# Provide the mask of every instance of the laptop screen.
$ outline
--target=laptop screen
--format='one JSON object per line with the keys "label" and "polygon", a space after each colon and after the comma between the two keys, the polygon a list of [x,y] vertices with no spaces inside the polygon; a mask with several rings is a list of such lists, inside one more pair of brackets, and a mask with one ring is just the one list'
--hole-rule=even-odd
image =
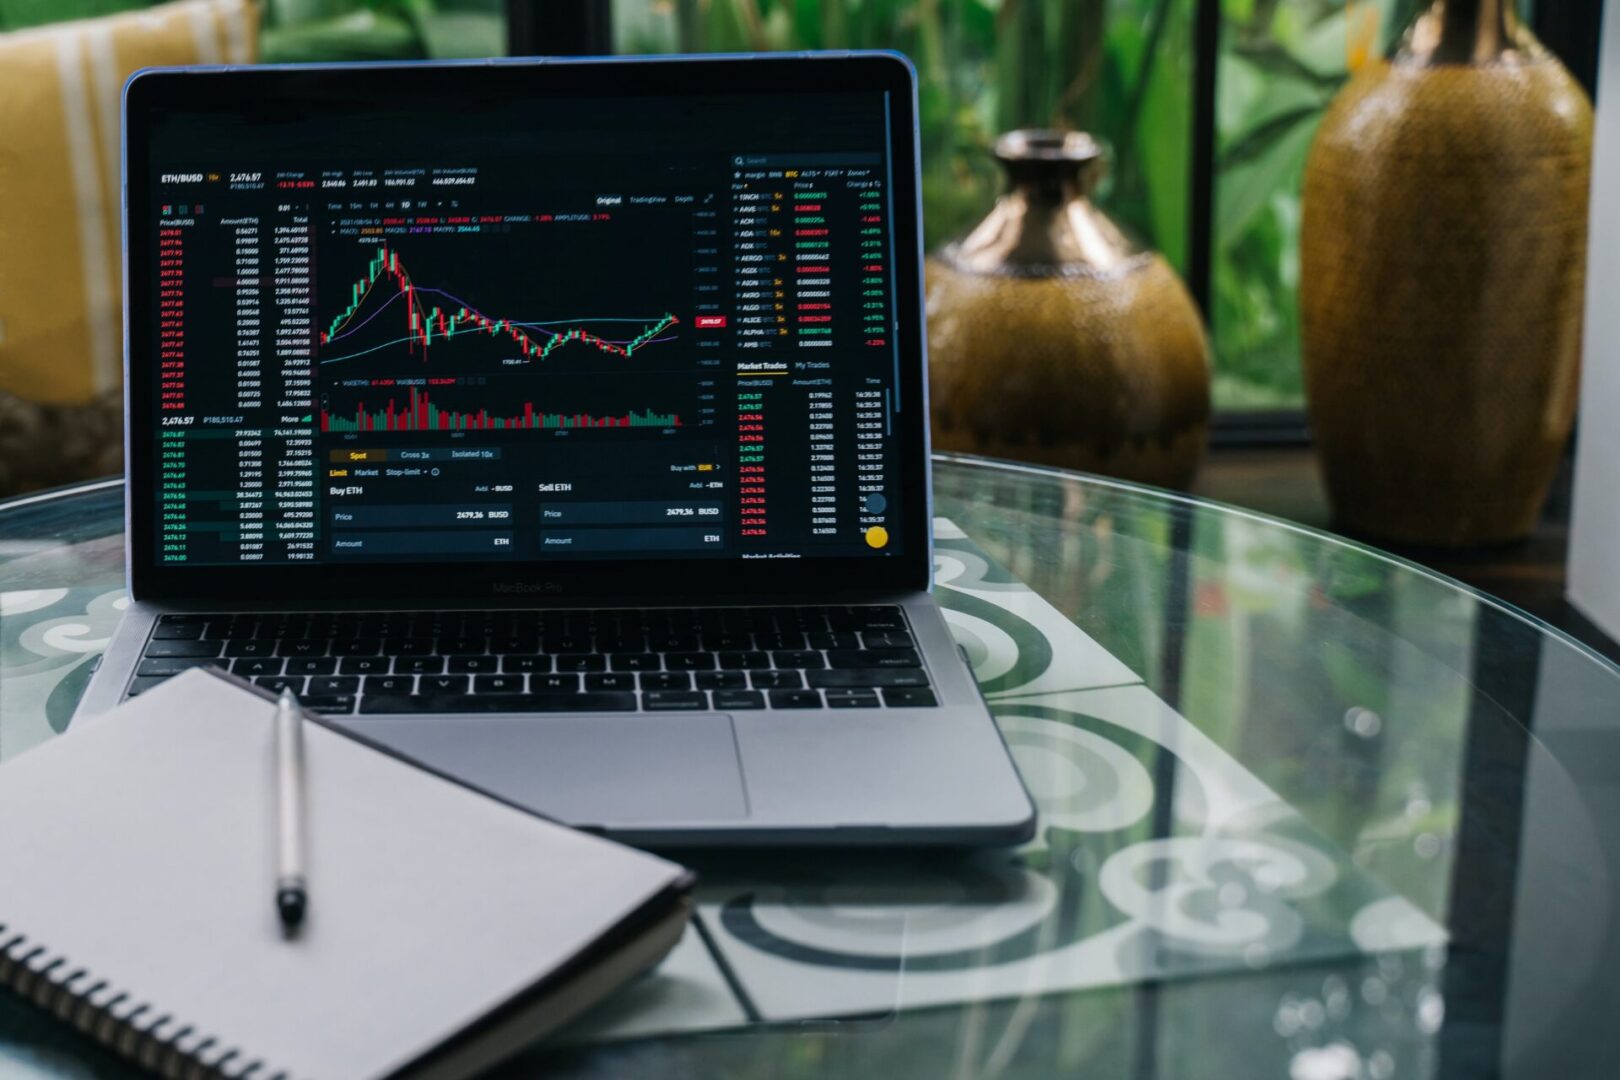
{"label": "laptop screen", "polygon": [[146,460],[156,501],[154,559],[163,567],[573,560],[875,558],[901,555],[898,414],[904,407],[896,332],[894,223],[893,172],[889,92],[797,92],[775,96],[752,93],[533,100],[511,97],[394,107],[387,101],[235,111],[156,109],[147,142],[143,248],[153,282],[147,328],[157,376],[143,384],[156,447]]}

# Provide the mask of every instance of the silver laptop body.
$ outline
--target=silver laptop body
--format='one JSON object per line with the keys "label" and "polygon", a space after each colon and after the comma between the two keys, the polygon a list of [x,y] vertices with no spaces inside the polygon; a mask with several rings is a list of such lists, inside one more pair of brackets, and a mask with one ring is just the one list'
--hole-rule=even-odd
{"label": "silver laptop body", "polygon": [[930,589],[931,551],[913,71],[891,53],[778,57],[166,70],[137,74],[125,90],[127,510],[132,601],[78,709],[95,715],[190,665],[219,664],[272,688],[285,685],[356,736],[567,822],[642,844],[999,844],[1028,838],[1035,811]]}

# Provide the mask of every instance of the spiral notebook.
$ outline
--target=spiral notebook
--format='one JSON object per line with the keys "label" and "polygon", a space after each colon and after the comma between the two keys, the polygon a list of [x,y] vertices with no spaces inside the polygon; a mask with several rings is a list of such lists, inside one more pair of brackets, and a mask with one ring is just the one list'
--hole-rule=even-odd
{"label": "spiral notebook", "polygon": [[133,1059],[164,1075],[343,1080],[398,1076],[448,1078],[468,1075],[561,1023],[663,957],[685,927],[690,877],[674,863],[573,831],[399,760],[312,721],[305,736],[310,904],[305,924],[294,938],[284,936],[274,907],[272,700],[232,678],[200,670],[185,675],[0,766],[0,820],[29,827],[0,829],[0,981]]}

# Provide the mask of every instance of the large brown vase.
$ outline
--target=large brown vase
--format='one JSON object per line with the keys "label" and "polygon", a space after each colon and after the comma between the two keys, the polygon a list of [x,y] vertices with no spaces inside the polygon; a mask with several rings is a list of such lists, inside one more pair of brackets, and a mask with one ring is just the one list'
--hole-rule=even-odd
{"label": "large brown vase", "polygon": [[1138,249],[1087,197],[1099,168],[1099,147],[1081,133],[1017,131],[998,139],[995,151],[1007,174],[1008,190],[971,234],[929,260],[927,301],[934,447],[1053,464],[1171,487],[1189,484],[1205,449],[1209,411],[1209,350],[1199,314],[1179,279],[1161,256]]}
{"label": "large brown vase", "polygon": [[1577,387],[1592,113],[1583,92],[1500,0],[1439,0],[1417,20],[1389,60],[1360,70],[1322,120],[1306,169],[1302,231],[1301,294],[1305,377],[1311,422],[1335,515],[1352,531],[1408,543],[1461,546],[1520,538],[1532,529],[1571,427]]}

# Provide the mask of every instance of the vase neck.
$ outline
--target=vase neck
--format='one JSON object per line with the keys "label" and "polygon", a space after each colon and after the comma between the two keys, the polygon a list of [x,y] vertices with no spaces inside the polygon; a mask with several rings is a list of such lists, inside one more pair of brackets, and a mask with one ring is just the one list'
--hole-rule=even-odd
{"label": "vase neck", "polygon": [[1519,20],[1510,0],[1437,0],[1418,18],[1397,48],[1395,62],[1419,66],[1487,64],[1535,59],[1539,48],[1534,38]]}
{"label": "vase neck", "polygon": [[994,151],[1007,176],[1007,189],[988,216],[952,251],[955,264],[971,271],[991,273],[1018,268],[1086,268],[1099,271],[1113,270],[1141,252],[1088,198],[1101,173],[1101,148],[1089,136],[1074,132],[1016,131],[1000,137]]}

